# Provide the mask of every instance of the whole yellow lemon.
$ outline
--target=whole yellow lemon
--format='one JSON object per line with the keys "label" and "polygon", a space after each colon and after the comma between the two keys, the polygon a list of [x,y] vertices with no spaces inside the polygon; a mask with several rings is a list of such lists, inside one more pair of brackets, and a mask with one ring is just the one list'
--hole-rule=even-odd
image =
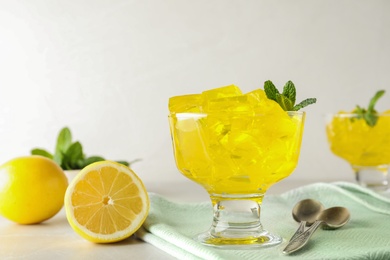
{"label": "whole yellow lemon", "polygon": [[63,171],[53,160],[40,156],[27,156],[13,159],[0,166],[0,214],[10,220],[22,224],[30,224],[39,223],[52,217],[62,208],[65,194],[68,185],[68,181]]}

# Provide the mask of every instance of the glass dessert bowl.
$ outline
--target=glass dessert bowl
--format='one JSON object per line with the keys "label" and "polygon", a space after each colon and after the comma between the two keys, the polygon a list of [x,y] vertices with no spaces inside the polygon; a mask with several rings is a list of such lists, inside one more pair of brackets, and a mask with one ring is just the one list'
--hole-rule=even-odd
{"label": "glass dessert bowl", "polygon": [[370,188],[379,191],[385,191],[389,189],[389,178],[388,173],[390,161],[390,110],[385,112],[378,114],[374,125],[369,125],[360,115],[355,113],[341,112],[327,116],[327,120],[326,131],[330,149],[334,154],[347,161],[351,166],[355,174],[356,181],[362,186]]}
{"label": "glass dessert bowl", "polygon": [[210,197],[213,208],[213,220],[210,229],[196,236],[195,240],[203,244],[216,247],[233,248],[263,247],[282,243],[282,238],[264,229],[260,219],[262,201],[269,187],[291,174],[297,166],[304,127],[305,112],[293,111],[289,112],[285,111],[275,102],[267,98],[264,91],[259,89],[243,95],[235,85],[204,92],[200,95],[190,95],[170,98],[170,110],[169,121],[175,159],[177,167],[183,175],[204,187]]}

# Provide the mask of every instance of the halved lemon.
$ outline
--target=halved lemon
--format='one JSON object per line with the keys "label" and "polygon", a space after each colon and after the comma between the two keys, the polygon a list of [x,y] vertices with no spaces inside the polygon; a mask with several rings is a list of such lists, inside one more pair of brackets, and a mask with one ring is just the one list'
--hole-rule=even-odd
{"label": "halved lemon", "polygon": [[120,241],[127,238],[140,228],[146,218],[149,211],[149,200],[147,192],[140,178],[128,167],[118,163],[110,161],[101,161],[89,165],[80,171],[70,184],[66,192],[64,202],[68,221],[73,229],[81,236],[90,241],[97,243],[108,243]]}

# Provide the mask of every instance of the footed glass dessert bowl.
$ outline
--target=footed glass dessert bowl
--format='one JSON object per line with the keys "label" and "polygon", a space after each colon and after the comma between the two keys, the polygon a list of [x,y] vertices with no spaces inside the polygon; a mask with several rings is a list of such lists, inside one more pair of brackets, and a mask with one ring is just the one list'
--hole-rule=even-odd
{"label": "footed glass dessert bowl", "polygon": [[389,178],[388,173],[390,161],[390,110],[377,115],[376,121],[374,125],[370,125],[357,114],[353,113],[341,112],[336,114],[328,115],[326,130],[330,148],[333,153],[347,161],[351,166],[355,174],[356,181],[362,186],[370,188],[377,191],[387,191],[389,188]]}
{"label": "footed glass dessert bowl", "polygon": [[201,243],[210,246],[228,248],[240,248],[263,247],[279,244],[283,238],[264,229],[261,220],[261,207],[263,199],[269,187],[291,174],[297,166],[304,127],[305,112],[291,111],[284,111],[278,103],[267,98],[264,91],[259,89],[243,95],[235,85],[225,87],[203,92],[202,95],[189,95],[171,98],[169,105],[170,110],[169,121],[175,159],[177,167],[183,175],[204,187],[210,197],[213,208],[213,220],[209,229],[194,238]]}

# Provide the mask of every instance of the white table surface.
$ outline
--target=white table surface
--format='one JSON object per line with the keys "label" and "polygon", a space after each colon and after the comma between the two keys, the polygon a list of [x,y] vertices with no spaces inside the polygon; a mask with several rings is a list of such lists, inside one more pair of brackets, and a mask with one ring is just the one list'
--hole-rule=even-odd
{"label": "white table surface", "polygon": [[[65,215],[65,211],[63,208],[58,214],[51,219],[40,224],[32,225],[21,225],[8,221],[0,216],[0,259],[91,259],[95,260],[102,259],[154,259],[158,260],[165,259],[175,259],[175,258],[153,246],[137,239],[133,236],[121,242],[112,244],[95,244],[85,240],[75,233],[68,223]],[[200,186],[188,180],[165,183],[161,182],[155,183],[145,183],[147,190],[164,196],[174,201],[189,202],[203,201],[208,200],[208,195]],[[277,194],[310,183],[310,180],[304,183],[285,179],[272,187],[267,194]]]}

